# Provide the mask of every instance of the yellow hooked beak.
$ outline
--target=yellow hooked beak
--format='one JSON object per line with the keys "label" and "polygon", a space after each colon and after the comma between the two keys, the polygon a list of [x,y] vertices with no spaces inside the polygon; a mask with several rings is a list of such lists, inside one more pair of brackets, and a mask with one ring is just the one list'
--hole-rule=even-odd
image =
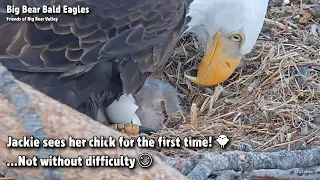
{"label": "yellow hooked beak", "polygon": [[232,75],[236,68],[240,64],[241,56],[236,57],[232,57],[228,56],[228,50],[230,50],[224,42],[223,39],[222,31],[218,31],[214,39],[213,47],[206,53],[206,55],[201,62],[198,69],[197,77],[189,76],[185,74],[185,77],[194,83],[198,85],[209,86],[218,84],[228,79]]}

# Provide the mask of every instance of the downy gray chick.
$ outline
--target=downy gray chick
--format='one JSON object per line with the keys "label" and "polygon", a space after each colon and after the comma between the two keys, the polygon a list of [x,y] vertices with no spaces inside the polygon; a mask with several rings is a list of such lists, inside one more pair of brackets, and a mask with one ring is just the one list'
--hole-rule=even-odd
{"label": "downy gray chick", "polygon": [[173,113],[182,112],[180,100],[178,91],[172,86],[167,82],[163,81],[150,77],[148,77],[145,82],[145,83],[142,87],[134,97],[139,108],[136,112],[141,121],[142,125],[153,129],[157,131],[163,128],[163,124],[165,119]]}
{"label": "downy gray chick", "polygon": [[[92,118],[106,125],[128,123],[130,122],[150,128],[156,131],[160,130],[163,126],[164,121],[168,117],[173,114],[177,117],[171,119],[177,121],[181,120],[182,112],[180,103],[179,94],[176,89],[166,82],[150,77],[148,77],[144,84],[138,92],[132,96],[123,94],[120,98],[119,101],[115,100],[110,106],[105,107],[100,103],[104,100],[103,96],[98,97],[94,95],[91,98],[88,104],[89,109],[92,113]],[[138,118],[138,124],[136,118],[132,117],[132,114]],[[178,122],[169,122],[173,124]],[[134,119],[136,119],[134,123]]]}

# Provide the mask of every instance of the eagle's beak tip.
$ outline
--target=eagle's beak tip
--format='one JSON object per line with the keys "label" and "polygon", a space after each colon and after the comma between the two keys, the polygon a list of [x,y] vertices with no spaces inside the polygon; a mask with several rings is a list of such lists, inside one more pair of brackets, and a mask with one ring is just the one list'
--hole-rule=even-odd
{"label": "eagle's beak tip", "polygon": [[217,83],[210,83],[202,81],[196,77],[188,75],[186,73],[184,74],[185,78],[186,78],[190,81],[196,84],[196,85],[205,86],[211,86],[219,84]]}

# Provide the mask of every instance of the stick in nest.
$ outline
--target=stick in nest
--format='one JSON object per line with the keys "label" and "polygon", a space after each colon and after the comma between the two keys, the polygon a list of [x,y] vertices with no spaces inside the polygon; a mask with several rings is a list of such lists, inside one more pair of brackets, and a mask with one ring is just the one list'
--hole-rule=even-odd
{"label": "stick in nest", "polygon": [[316,148],[314,149],[302,151],[302,150],[287,152],[289,151],[267,152],[252,152],[232,151],[220,154],[216,153],[207,152],[195,155],[188,158],[184,160],[177,158],[172,158],[164,156],[160,157],[168,164],[177,169],[186,176],[190,179],[194,179],[199,180],[205,179],[214,172],[221,171],[229,170],[240,171],[244,173],[253,172],[253,170],[271,169],[286,170],[297,168],[306,168],[311,167],[320,166],[320,148]]}
{"label": "stick in nest", "polygon": [[190,125],[194,127],[196,130],[198,125],[197,110],[198,110],[197,107],[196,103],[193,103],[191,107],[191,116]]}

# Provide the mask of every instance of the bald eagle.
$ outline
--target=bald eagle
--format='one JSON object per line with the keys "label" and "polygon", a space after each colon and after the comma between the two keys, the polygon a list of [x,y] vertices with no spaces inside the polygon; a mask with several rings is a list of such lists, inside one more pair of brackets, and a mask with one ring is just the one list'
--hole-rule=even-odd
{"label": "bald eagle", "polygon": [[[186,74],[187,79],[199,85],[215,85],[229,78],[239,63],[242,56],[250,52],[257,39],[262,27],[269,0],[112,0],[0,0],[0,62],[19,80],[28,84],[49,96],[63,103],[92,117],[94,116],[85,108],[89,98],[94,94],[104,96],[103,106],[108,108],[110,104],[126,95],[125,102],[135,103],[129,96],[139,91],[148,76],[157,71],[162,72],[177,42],[184,32],[191,32],[198,36],[204,45],[205,55],[199,66],[196,78]],[[36,14],[28,13],[8,13],[8,8],[18,8],[22,9],[22,5],[25,8],[40,7],[40,12]],[[44,6],[54,9],[60,8],[60,13],[49,14],[41,11]],[[49,17],[58,18],[57,21],[40,21],[41,17]],[[11,19],[26,17],[28,21],[15,22]],[[121,113],[126,114],[126,109],[122,108]],[[89,12],[82,11],[83,8],[87,8]],[[109,111],[111,117],[113,111]],[[72,12],[67,10],[71,8]]]}

